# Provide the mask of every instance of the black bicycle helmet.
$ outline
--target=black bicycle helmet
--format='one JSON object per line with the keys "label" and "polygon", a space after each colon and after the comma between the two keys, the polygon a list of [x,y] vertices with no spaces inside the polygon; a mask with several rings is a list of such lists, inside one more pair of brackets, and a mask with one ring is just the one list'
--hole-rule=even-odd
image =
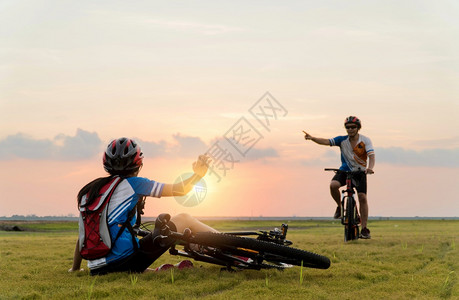
{"label": "black bicycle helmet", "polygon": [[345,127],[346,125],[351,123],[356,124],[358,129],[362,128],[361,127],[361,123],[360,119],[355,116],[350,116],[346,118],[344,123]]}
{"label": "black bicycle helmet", "polygon": [[106,150],[103,157],[103,162],[105,171],[112,175],[129,175],[139,170],[143,163],[143,154],[140,147],[134,140],[124,137],[111,141]]}

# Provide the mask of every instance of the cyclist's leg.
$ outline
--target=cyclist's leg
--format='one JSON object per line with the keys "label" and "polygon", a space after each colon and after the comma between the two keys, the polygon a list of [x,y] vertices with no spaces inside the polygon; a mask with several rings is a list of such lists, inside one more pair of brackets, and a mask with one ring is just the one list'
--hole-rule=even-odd
{"label": "cyclist's leg", "polygon": [[341,202],[341,194],[339,190],[339,188],[345,185],[346,183],[346,174],[344,173],[337,173],[339,174],[335,174],[330,183],[330,192],[332,197],[337,204],[339,206]]}
{"label": "cyclist's leg", "polygon": [[192,232],[196,233],[197,232],[218,232],[217,230],[201,222],[195,218],[190,215],[185,213],[181,213],[171,218],[171,220],[175,225],[177,228],[177,232],[181,233],[187,228],[189,228]]}
{"label": "cyclist's leg", "polygon": [[361,224],[362,228],[366,228],[367,227],[368,213],[369,211],[367,199],[367,195],[364,193],[358,193],[359,207],[361,220]]}
{"label": "cyclist's leg", "polygon": [[341,198],[341,194],[339,188],[342,186],[340,182],[336,180],[332,180],[330,183],[330,193],[332,197],[337,204],[338,205],[340,205]]}
{"label": "cyclist's leg", "polygon": [[367,196],[367,185],[366,174],[363,174],[360,178],[356,179],[358,180],[358,186],[356,187],[358,194],[359,203],[359,207],[361,219],[361,224],[362,228],[366,228],[367,227],[367,223],[369,211]]}
{"label": "cyclist's leg", "polygon": [[344,174],[336,174],[332,179],[330,183],[330,193],[334,201],[336,202],[337,206],[336,210],[333,217],[336,219],[342,218],[343,214],[343,208],[341,202],[341,194],[339,188],[345,184],[345,177],[341,176]]}

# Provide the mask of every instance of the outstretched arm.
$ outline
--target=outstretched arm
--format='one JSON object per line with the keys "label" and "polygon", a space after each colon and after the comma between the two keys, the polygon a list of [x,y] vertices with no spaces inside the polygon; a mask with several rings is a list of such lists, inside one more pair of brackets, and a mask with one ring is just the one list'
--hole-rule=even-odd
{"label": "outstretched arm", "polygon": [[189,178],[185,180],[178,183],[172,184],[165,184],[162,193],[161,197],[174,196],[181,196],[186,195],[201,178],[204,177],[207,172],[208,168],[208,164],[210,161],[210,157],[207,155],[200,155],[197,161],[193,163],[193,168],[194,174]]}
{"label": "outstretched arm", "polygon": [[305,135],[305,140],[311,140],[316,143],[322,145],[330,145],[330,143],[329,139],[323,138],[314,137],[307,133],[308,132],[303,131],[303,132]]}

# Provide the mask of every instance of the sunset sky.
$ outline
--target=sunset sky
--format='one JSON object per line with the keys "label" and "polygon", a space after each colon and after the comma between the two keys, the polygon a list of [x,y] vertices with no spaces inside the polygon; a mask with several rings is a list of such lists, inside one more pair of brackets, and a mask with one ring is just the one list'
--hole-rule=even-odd
{"label": "sunset sky", "polygon": [[[235,161],[223,176],[206,175],[207,193],[203,203],[193,207],[183,207],[172,198],[148,199],[146,215],[186,212],[198,216],[331,216],[335,209],[327,188],[332,175],[323,171],[324,167],[339,167],[339,149],[322,146],[304,140],[303,129],[314,136],[329,138],[344,134],[343,121],[349,115],[357,115],[363,122],[361,133],[372,139],[376,156],[375,174],[368,177],[370,216],[416,216],[459,217],[459,17],[459,3],[455,1],[138,1],[57,1],[5,0],[0,3],[0,216],[23,215],[77,215],[76,195],[81,187],[92,179],[105,175],[102,165],[102,154],[110,139],[126,136],[136,139],[142,147],[145,157],[141,176],[168,183],[190,170],[194,158],[218,145]],[[242,154],[225,139],[243,126],[256,134],[246,139],[248,143]],[[265,118],[256,113],[261,105],[265,110]]]}

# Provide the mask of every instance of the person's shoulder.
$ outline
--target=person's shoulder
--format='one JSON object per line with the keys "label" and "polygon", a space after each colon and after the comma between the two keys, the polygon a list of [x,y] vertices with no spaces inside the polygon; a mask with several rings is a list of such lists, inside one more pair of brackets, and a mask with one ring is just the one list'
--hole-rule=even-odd
{"label": "person's shoulder", "polygon": [[360,134],[360,139],[363,143],[365,146],[367,153],[372,154],[374,151],[373,145],[371,141],[367,136],[361,135]]}
{"label": "person's shoulder", "polygon": [[330,143],[330,146],[340,146],[342,142],[346,140],[349,137],[347,136],[336,136],[336,137],[329,139]]}
{"label": "person's shoulder", "polygon": [[337,141],[341,141],[340,142],[345,140],[349,138],[349,136],[347,135],[341,135],[343,136],[338,136],[333,138],[333,140]]}
{"label": "person's shoulder", "polygon": [[153,181],[149,179],[144,177],[127,177],[126,180],[132,185],[136,184],[149,183]]}
{"label": "person's shoulder", "polygon": [[367,142],[365,141],[371,142],[371,139],[368,137],[364,135],[360,134],[360,139],[365,142]]}

